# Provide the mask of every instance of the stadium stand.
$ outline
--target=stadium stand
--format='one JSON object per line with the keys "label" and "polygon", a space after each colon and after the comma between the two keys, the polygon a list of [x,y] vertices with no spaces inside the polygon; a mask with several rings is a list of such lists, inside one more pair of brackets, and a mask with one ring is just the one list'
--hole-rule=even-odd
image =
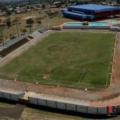
{"label": "stadium stand", "polygon": [[43,33],[49,30],[49,28],[42,28],[38,30],[40,33]]}
{"label": "stadium stand", "polygon": [[33,40],[34,39],[40,36],[42,34],[40,32],[36,31],[29,35],[29,38],[30,36]]}
{"label": "stadium stand", "polygon": [[7,42],[4,46],[4,49],[0,51],[0,56],[3,57],[5,56],[19,47],[29,41],[26,37],[30,34],[26,34],[26,35],[21,36],[18,38],[16,38]]}
{"label": "stadium stand", "polygon": [[40,37],[42,33],[44,33],[50,29],[48,28],[43,28],[39,29],[39,30],[34,32],[31,34],[30,34],[28,38],[31,39],[35,39],[39,37],[39,35]]}

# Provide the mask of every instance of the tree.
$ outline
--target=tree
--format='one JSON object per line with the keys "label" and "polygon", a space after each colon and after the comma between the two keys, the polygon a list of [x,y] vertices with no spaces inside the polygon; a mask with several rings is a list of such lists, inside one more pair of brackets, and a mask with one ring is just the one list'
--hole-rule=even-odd
{"label": "tree", "polygon": [[69,0],[65,0],[65,5],[67,8],[69,1]]}
{"label": "tree", "polygon": [[12,14],[13,10],[10,10],[6,7],[5,7],[1,10],[4,11],[5,11],[7,15],[8,16]]}
{"label": "tree", "polygon": [[4,46],[3,37],[3,34],[1,29],[0,32],[0,43],[2,43],[2,41]]}
{"label": "tree", "polygon": [[24,35],[27,31],[27,29],[22,29],[21,31]]}
{"label": "tree", "polygon": [[6,21],[6,25],[9,27],[11,27],[12,23],[11,18],[7,18]]}
{"label": "tree", "polygon": [[13,24],[17,25],[16,26],[18,36],[19,38],[19,26],[20,22],[19,22],[21,19],[21,17],[16,17],[15,19],[14,17]]}
{"label": "tree", "polygon": [[46,9],[44,8],[46,7],[44,3],[42,5],[42,9]]}
{"label": "tree", "polygon": [[3,32],[4,26],[0,26],[0,44],[2,42],[4,46],[4,41]]}
{"label": "tree", "polygon": [[0,19],[0,25],[2,23],[2,19]]}
{"label": "tree", "polygon": [[77,5],[81,2],[79,0],[75,0],[76,5]]}
{"label": "tree", "polygon": [[39,18],[36,18],[36,23],[41,24],[42,22],[41,21],[41,17],[37,17]]}
{"label": "tree", "polygon": [[50,9],[49,11],[45,11],[46,17],[47,26],[49,29],[49,24],[50,20],[49,22],[50,18]]}
{"label": "tree", "polygon": [[30,34],[32,31],[32,27],[34,23],[34,20],[31,18],[30,18],[26,20],[26,23],[30,29]]}
{"label": "tree", "polygon": [[4,35],[3,34],[4,30],[4,26],[6,26],[6,24],[2,21],[4,20],[0,19],[0,44],[2,42],[4,46]]}

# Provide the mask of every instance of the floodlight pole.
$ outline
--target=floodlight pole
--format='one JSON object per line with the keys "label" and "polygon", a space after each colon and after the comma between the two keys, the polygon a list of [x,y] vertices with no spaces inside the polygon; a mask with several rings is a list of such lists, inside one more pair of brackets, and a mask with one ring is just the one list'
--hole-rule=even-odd
{"label": "floodlight pole", "polygon": [[58,12],[59,16],[59,24],[61,24],[61,16],[60,7],[59,9],[59,14]]}
{"label": "floodlight pole", "polygon": [[[50,25],[50,14],[48,13],[46,13],[47,17],[47,26],[49,29]],[[50,11],[50,10],[49,9],[49,11]]]}
{"label": "floodlight pole", "polygon": [[17,21],[16,25],[17,31],[18,38],[19,36],[19,32],[18,27],[19,23]]}
{"label": "floodlight pole", "polygon": [[47,24],[46,25],[48,29],[50,25],[49,24],[49,17],[48,15],[46,19]]}
{"label": "floodlight pole", "polygon": [[[113,15],[110,16],[111,20],[111,26],[112,24],[112,19]],[[113,11],[110,12],[113,13]]]}
{"label": "floodlight pole", "polygon": [[3,32],[4,26],[2,26],[0,30],[0,38],[2,41],[2,42],[4,46],[4,41]]}

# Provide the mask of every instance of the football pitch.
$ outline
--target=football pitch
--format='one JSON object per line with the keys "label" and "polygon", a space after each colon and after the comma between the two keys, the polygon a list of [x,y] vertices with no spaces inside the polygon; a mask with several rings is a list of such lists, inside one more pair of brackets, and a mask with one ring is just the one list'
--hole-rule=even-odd
{"label": "football pitch", "polygon": [[89,89],[97,89],[101,88],[106,87],[109,85],[111,76],[109,73],[111,72],[112,66],[111,61],[112,63],[114,50],[113,51],[115,40],[115,34],[113,33],[108,33],[78,32],[57,32],[51,34],[36,45],[31,48],[27,51],[2,68],[0,70],[0,78],[21,81],[28,82],[32,82],[36,83],[56,86],[73,88],[82,89],[88,88]]}

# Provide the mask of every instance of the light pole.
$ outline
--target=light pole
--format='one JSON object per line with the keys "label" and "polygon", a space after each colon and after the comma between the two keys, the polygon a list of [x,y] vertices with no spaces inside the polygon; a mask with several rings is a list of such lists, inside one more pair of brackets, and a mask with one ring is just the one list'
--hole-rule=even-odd
{"label": "light pole", "polygon": [[59,19],[59,24],[61,24],[61,9],[59,7],[59,13],[58,11]]}
{"label": "light pole", "polygon": [[110,15],[111,20],[111,24],[112,26],[112,21],[113,15],[113,11],[111,11],[111,17]]}
{"label": "light pole", "polygon": [[3,44],[4,46],[4,39],[3,34],[4,26],[0,26],[0,40]]}
{"label": "light pole", "polygon": [[48,29],[50,26],[50,10],[47,12],[45,12],[47,16],[46,18],[47,24]]}

